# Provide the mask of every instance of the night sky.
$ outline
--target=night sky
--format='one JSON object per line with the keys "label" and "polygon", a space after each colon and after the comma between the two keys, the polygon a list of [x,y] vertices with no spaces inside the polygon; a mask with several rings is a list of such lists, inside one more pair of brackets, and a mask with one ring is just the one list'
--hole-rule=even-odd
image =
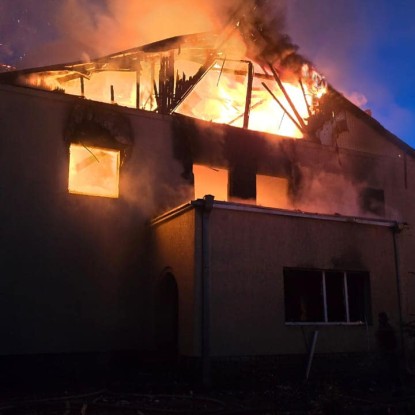
{"label": "night sky", "polygon": [[[299,53],[311,60],[332,86],[363,109],[370,109],[374,117],[389,130],[415,148],[415,0],[286,0],[286,25],[284,30],[299,47]],[[86,59],[122,50],[174,35],[209,30],[215,12],[221,13],[220,7],[237,0],[213,0],[207,1],[181,0],[0,0],[0,63],[22,68],[69,62]],[[175,6],[178,19],[174,18]]]}

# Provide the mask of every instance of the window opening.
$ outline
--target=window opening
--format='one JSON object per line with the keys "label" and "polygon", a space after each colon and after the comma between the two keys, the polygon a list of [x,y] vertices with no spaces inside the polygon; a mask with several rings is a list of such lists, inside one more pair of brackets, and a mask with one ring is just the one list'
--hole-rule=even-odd
{"label": "window opening", "polygon": [[202,199],[207,194],[214,195],[216,200],[227,201],[228,199],[228,170],[201,165],[193,164],[194,185],[195,199]]}
{"label": "window opening", "polygon": [[354,323],[371,322],[370,313],[369,280],[369,272],[363,272],[290,269],[286,268],[284,272],[285,322],[324,323]]}
{"label": "window opening", "polygon": [[119,150],[108,149],[71,143],[69,150],[70,154],[68,187],[69,193],[96,196],[115,198],[119,198],[119,180],[120,154]]}
{"label": "window opening", "polygon": [[256,196],[256,174],[255,167],[248,165],[238,164],[231,168],[229,178],[229,198],[232,200],[239,200],[241,199],[245,201],[252,200],[255,204]]}
{"label": "window opening", "polygon": [[288,179],[284,178],[265,175],[256,174],[256,195],[257,205],[279,208],[286,208],[289,206],[288,201]]}

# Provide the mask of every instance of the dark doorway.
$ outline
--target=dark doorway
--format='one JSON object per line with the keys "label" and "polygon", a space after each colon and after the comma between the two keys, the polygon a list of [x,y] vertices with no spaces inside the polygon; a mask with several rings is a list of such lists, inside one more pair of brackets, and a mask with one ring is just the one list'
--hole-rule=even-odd
{"label": "dark doorway", "polygon": [[178,287],[174,275],[170,272],[166,272],[160,278],[156,287],[155,300],[155,340],[157,351],[162,358],[176,358],[178,351],[177,337],[178,329]]}

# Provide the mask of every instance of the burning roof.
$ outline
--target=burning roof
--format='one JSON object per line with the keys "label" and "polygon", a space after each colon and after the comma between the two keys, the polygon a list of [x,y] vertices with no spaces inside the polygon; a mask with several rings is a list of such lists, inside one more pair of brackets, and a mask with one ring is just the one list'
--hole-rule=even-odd
{"label": "burning roof", "polygon": [[303,138],[319,141],[318,132],[327,121],[334,120],[339,109],[347,105],[357,111],[361,111],[334,90],[308,60],[298,53],[298,47],[292,43],[289,37],[273,28],[281,26],[264,13],[265,1],[254,1],[240,7],[222,31],[178,36],[105,56],[86,62],[78,62],[3,73],[0,77],[0,82],[9,83],[74,95],[84,98],[164,114],[176,113],[203,120],[294,138]]}
{"label": "burning roof", "polygon": [[7,76],[2,77],[2,81],[11,82],[19,85],[67,93],[90,99],[166,114],[178,113],[210,121],[297,138],[309,136],[308,119],[318,113],[318,100],[324,93],[327,86],[323,77],[316,72],[308,62],[297,53],[297,48],[286,35],[275,36],[271,30],[272,22],[264,22],[258,2],[252,3],[248,2],[246,6],[240,7],[223,31],[179,36],[113,54],[87,62],[78,62],[13,72]]}

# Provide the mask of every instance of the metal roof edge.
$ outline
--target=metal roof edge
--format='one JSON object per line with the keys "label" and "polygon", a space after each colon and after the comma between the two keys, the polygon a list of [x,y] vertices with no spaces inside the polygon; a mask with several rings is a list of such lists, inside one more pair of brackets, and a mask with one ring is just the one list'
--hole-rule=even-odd
{"label": "metal roof edge", "polygon": [[[295,217],[307,219],[314,219],[318,220],[338,222],[377,226],[391,228],[400,228],[407,227],[406,223],[395,220],[378,219],[374,219],[355,216],[348,216],[337,214],[323,214],[307,212],[296,210],[291,210],[251,205],[240,203],[221,201],[213,201],[213,208],[218,209],[236,211],[240,211],[290,217]],[[150,221],[150,225],[152,226],[173,218],[194,208],[200,207],[204,207],[205,203],[204,199],[196,199],[176,207],[156,217]]]}
{"label": "metal roof edge", "polygon": [[183,213],[192,209],[196,205],[193,200],[189,202],[185,203],[176,207],[157,216],[149,221],[149,226],[154,226],[161,223],[173,218]]}

